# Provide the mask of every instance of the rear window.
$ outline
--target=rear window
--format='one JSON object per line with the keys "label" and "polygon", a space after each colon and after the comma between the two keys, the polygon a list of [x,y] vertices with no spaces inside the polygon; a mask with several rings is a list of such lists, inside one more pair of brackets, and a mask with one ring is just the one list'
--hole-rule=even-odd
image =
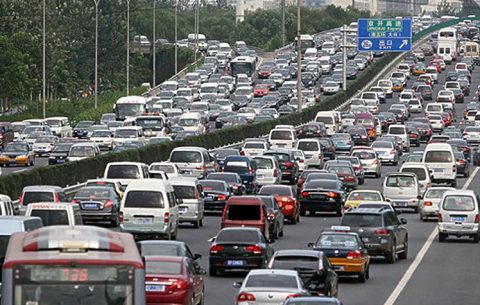
{"label": "rear window", "polygon": [[475,208],[475,203],[472,197],[470,196],[446,196],[443,201],[443,209],[449,211],[473,211]]}
{"label": "rear window", "polygon": [[257,167],[257,169],[273,169],[274,167],[273,161],[269,159],[263,158],[255,158],[254,161]]}
{"label": "rear window", "polygon": [[181,199],[194,199],[196,198],[195,187],[191,186],[187,186],[175,185],[173,186],[176,198]]}
{"label": "rear window", "polygon": [[259,194],[264,195],[272,195],[287,196],[291,196],[292,194],[291,189],[289,188],[283,187],[269,186],[265,186],[260,189]]}
{"label": "rear window", "polygon": [[168,165],[164,164],[166,165],[155,165],[151,166],[150,170],[159,171],[163,171],[163,172],[168,174],[173,173],[175,172],[174,165]]}
{"label": "rear window", "polygon": [[250,149],[265,149],[265,144],[263,143],[248,142],[244,144],[243,148]]}
{"label": "rear window", "polygon": [[68,214],[66,210],[57,210],[37,209],[32,209],[30,217],[31,216],[33,216],[40,217],[44,226],[63,225],[69,225],[68,216]]}
{"label": "rear window", "polygon": [[203,180],[205,181],[200,181],[200,185],[202,185],[204,191],[227,191],[226,186],[225,184],[220,182],[211,181]]}
{"label": "rear window", "polygon": [[417,178],[420,180],[426,180],[426,171],[422,168],[405,168],[400,172],[408,173],[412,173],[416,174]]}
{"label": "rear window", "polygon": [[333,180],[334,181],[324,180],[316,180],[312,179],[305,184],[304,189],[321,189],[332,190],[336,190],[338,189],[338,185],[337,181]]}
{"label": "rear window", "polygon": [[228,242],[246,242],[257,243],[260,241],[257,232],[249,230],[222,230],[218,235],[215,240],[217,243]]}
{"label": "rear window", "polygon": [[140,246],[140,252],[142,256],[176,256],[181,256],[182,254],[183,253],[179,253],[179,247],[176,245],[169,244],[163,243],[158,244],[154,243],[141,243]]}
{"label": "rear window", "polygon": [[52,192],[30,192],[30,191],[24,193],[22,201],[22,205],[27,205],[31,203],[40,202],[54,202],[54,197]]}
{"label": "rear window", "polygon": [[171,156],[170,160],[171,162],[182,163],[201,163],[202,161],[202,157],[200,152],[196,151],[174,151]]}
{"label": "rear window", "polygon": [[315,121],[317,122],[321,122],[327,125],[328,124],[332,125],[333,123],[334,125],[334,121],[332,117],[324,116],[318,116]]}
{"label": "rear window", "polygon": [[340,166],[329,166],[327,170],[331,173],[340,174],[353,174],[352,168],[348,167]]}
{"label": "rear window", "polygon": [[145,264],[145,273],[148,274],[179,274],[181,273],[182,263],[177,261],[176,262],[168,261],[146,261]]}
{"label": "rear window", "polygon": [[354,155],[353,156],[357,157],[361,160],[375,159],[376,158],[376,154],[373,152],[356,152],[352,154]]}
{"label": "rear window", "polygon": [[259,205],[239,205],[231,204],[233,205],[228,205],[227,216],[226,218],[229,220],[261,220],[261,206]]}
{"label": "rear window", "polygon": [[309,141],[307,142],[299,142],[298,145],[298,149],[305,151],[318,151],[320,150],[319,143],[317,142]]}
{"label": "rear window", "polygon": [[400,135],[405,134],[405,127],[390,127],[389,132],[389,134],[398,134]]}
{"label": "rear window", "polygon": [[139,169],[137,165],[111,165],[108,170],[106,179],[107,178],[120,179],[138,179],[142,178]]}
{"label": "rear window", "polygon": [[382,226],[382,218],[380,214],[357,214],[345,213],[341,220],[341,225],[356,227],[378,227]]}
{"label": "rear window", "polygon": [[288,154],[276,153],[271,153],[267,154],[264,155],[267,155],[276,157],[278,161],[283,162],[291,161],[290,160],[290,156]]}
{"label": "rear window", "polygon": [[126,196],[124,206],[126,208],[164,208],[163,194],[161,192],[151,191],[129,191]]}
{"label": "rear window", "polygon": [[389,187],[414,187],[415,185],[415,180],[413,177],[409,176],[395,175],[396,176],[391,176],[387,177],[386,186]]}
{"label": "rear window", "polygon": [[108,198],[110,197],[110,193],[109,189],[97,188],[86,188],[79,190],[75,197],[87,197],[93,199],[104,198]]}
{"label": "rear window", "polygon": [[249,167],[247,163],[248,162],[241,162],[236,161],[232,162],[229,162],[224,166],[223,171],[226,172],[232,172],[242,174],[240,173],[245,173],[249,171]]}
{"label": "rear window", "polygon": [[453,162],[453,157],[451,152],[449,151],[427,151],[425,155],[424,162],[433,163],[448,163]]}
{"label": "rear window", "polygon": [[357,239],[355,236],[347,235],[336,234],[332,234],[330,235],[321,235],[317,242],[316,246],[321,248],[344,249],[348,249],[355,248],[359,247]]}
{"label": "rear window", "polygon": [[424,197],[427,198],[435,198],[440,199],[447,190],[445,189],[437,189],[431,188],[427,190]]}
{"label": "rear window", "polygon": [[298,288],[296,277],[290,275],[270,274],[264,274],[260,275],[253,275],[249,276],[245,287],[269,287],[290,288]]}
{"label": "rear window", "polygon": [[319,261],[318,257],[298,256],[278,256],[274,258],[272,266],[273,269],[279,269],[292,270],[296,268],[318,269]]}
{"label": "rear window", "polygon": [[293,139],[292,132],[289,130],[275,130],[271,132],[270,139],[273,140],[291,140]]}

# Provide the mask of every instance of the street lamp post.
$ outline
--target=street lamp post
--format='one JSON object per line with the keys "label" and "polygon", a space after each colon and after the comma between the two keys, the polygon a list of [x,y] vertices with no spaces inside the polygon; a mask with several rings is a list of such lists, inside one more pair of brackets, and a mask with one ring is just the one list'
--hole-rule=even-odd
{"label": "street lamp post", "polygon": [[301,70],[301,18],[300,20],[301,16],[300,14],[301,10],[301,0],[297,0],[297,99],[298,105],[297,109],[300,113],[302,109],[302,95]]}
{"label": "street lamp post", "polygon": [[100,0],[94,0],[95,4],[95,12],[96,16],[95,25],[95,77],[94,91],[95,105],[95,109],[97,109],[98,105],[98,18],[99,12],[98,12]]}
{"label": "street lamp post", "polygon": [[156,0],[153,0],[153,58],[152,56],[153,61],[153,65],[152,69],[153,73],[152,78],[152,88],[156,86],[156,40]]}
{"label": "street lamp post", "polygon": [[126,0],[127,4],[127,33],[126,38],[127,42],[126,55],[126,87],[127,97],[129,94],[129,66],[130,58],[129,60],[130,55],[129,44],[129,34],[130,28],[129,24],[130,16],[130,0]]}
{"label": "street lamp post", "polygon": [[43,109],[42,107],[43,118],[46,118],[46,0],[43,0],[43,12],[42,33],[42,99]]}
{"label": "street lamp post", "polygon": [[178,25],[177,20],[178,0],[176,0],[175,5],[175,18],[174,16],[175,22],[175,74],[179,73],[178,72],[178,62],[177,58],[178,56],[177,47],[178,49],[177,42],[178,44],[177,29]]}

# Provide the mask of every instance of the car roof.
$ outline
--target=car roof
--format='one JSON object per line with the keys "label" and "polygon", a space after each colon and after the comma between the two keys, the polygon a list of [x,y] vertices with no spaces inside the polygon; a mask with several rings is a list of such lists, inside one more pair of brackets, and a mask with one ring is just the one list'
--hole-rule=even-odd
{"label": "car roof", "polygon": [[62,192],[63,190],[60,186],[44,185],[33,185],[29,186],[25,186],[23,189],[23,192],[34,191],[47,191]]}
{"label": "car roof", "polygon": [[298,277],[298,273],[296,270],[292,270],[274,269],[254,269],[249,272],[248,276],[253,275],[269,274],[273,274],[286,275]]}

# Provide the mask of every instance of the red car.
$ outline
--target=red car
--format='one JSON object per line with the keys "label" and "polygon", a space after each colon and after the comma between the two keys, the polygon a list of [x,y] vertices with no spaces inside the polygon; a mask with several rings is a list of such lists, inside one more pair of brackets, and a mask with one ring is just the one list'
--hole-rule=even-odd
{"label": "red car", "polygon": [[271,195],[275,197],[280,208],[282,208],[282,212],[285,218],[289,220],[291,223],[295,224],[300,221],[300,208],[299,203],[297,199],[296,189],[292,186],[288,185],[265,185],[259,190],[258,195]]}
{"label": "red car", "polygon": [[205,291],[203,275],[206,274],[205,270],[196,268],[192,260],[186,257],[164,256],[145,256],[145,281],[146,301],[147,305],[173,304],[177,305],[195,305],[204,304],[204,299]]}
{"label": "red car", "polygon": [[264,84],[259,84],[254,87],[254,97],[262,97],[268,95],[269,91],[269,86]]}

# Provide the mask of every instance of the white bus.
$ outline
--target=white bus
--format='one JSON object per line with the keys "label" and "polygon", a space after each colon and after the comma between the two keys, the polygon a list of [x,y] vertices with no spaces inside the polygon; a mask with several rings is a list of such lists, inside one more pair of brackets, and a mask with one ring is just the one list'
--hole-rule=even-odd
{"label": "white bus", "polygon": [[253,77],[252,76],[256,70],[256,65],[257,61],[254,57],[246,56],[239,56],[235,58],[230,62],[231,76],[235,77],[239,74],[245,74],[249,77]]}
{"label": "white bus", "polygon": [[458,47],[457,30],[451,26],[446,28],[442,29],[438,32],[438,41],[437,54],[448,64],[455,60],[457,56],[458,52]]}
{"label": "white bus", "polygon": [[120,120],[122,121],[127,118],[131,118],[136,117],[148,112],[148,99],[144,97],[140,96],[125,96],[127,97],[122,97],[117,100],[113,107],[113,111],[115,115],[116,120]]}
{"label": "white bus", "polygon": [[198,44],[198,49],[201,51],[206,51],[206,50],[208,46],[205,35],[200,33],[198,34],[188,34],[187,38],[188,42],[188,44],[190,47],[194,47],[197,42]]}
{"label": "white bus", "polygon": [[[307,49],[310,48],[315,48],[315,44],[313,36],[308,34],[302,34],[301,36],[300,34],[301,51],[303,55]],[[298,37],[296,37],[295,41],[297,42],[298,38],[297,40]]]}

